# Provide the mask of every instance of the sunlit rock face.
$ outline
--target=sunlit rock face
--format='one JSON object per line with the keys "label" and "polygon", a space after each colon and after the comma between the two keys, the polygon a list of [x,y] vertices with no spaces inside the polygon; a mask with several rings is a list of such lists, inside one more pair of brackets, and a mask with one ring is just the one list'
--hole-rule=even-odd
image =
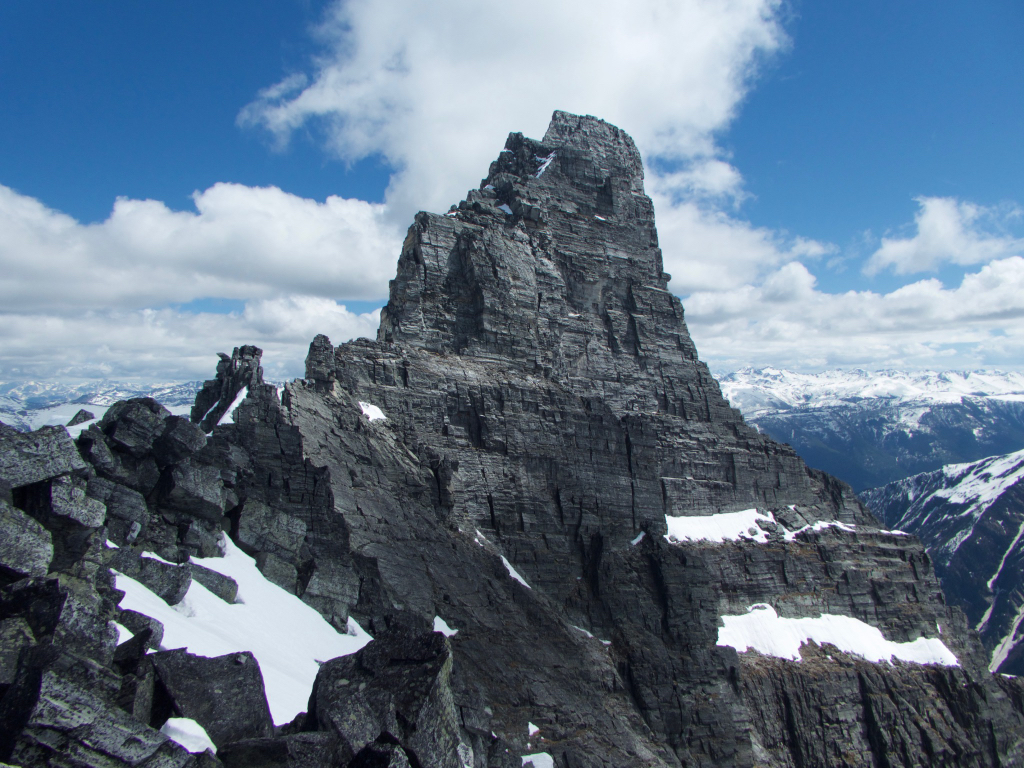
{"label": "sunlit rock face", "polygon": [[[142,640],[126,651],[111,637],[93,653],[131,701],[117,711],[169,732],[206,733],[227,764],[515,766],[627,766],[1001,765],[1020,757],[1024,692],[1016,681],[988,676],[983,651],[958,612],[946,608],[929,559],[915,538],[884,531],[844,484],[805,466],[791,449],[756,433],[727,403],[690,341],[679,300],[669,293],[639,156],[628,135],[600,120],[557,112],[541,142],[513,133],[478,189],[446,214],[418,214],[405,241],[378,338],[334,346],[322,335],[311,343],[305,377],[279,390],[262,382],[258,349],[244,346],[222,362],[194,412],[195,430],[143,402],[117,410],[78,438],[85,462],[53,464],[122,515],[117,526],[75,532],[78,549],[62,545],[69,526],[53,518],[50,478],[12,489],[10,503],[50,531],[55,562],[104,595],[93,611],[152,633],[144,611],[119,609],[100,535],[172,562],[160,570],[192,568],[183,605],[209,606],[232,586],[195,566],[230,576],[243,603],[257,568],[261,595],[280,593],[313,609],[338,632],[375,637],[355,654],[319,667],[306,715],[257,738],[221,744],[229,728],[194,706],[180,725],[145,687],[155,673]],[[30,731],[7,727],[12,751],[50,748],[30,706]],[[52,661],[28,654],[18,703],[50,695],[31,687]],[[44,536],[41,544],[15,566],[38,571]],[[246,557],[244,571],[213,567],[219,552],[235,563]],[[154,745],[182,762],[181,751],[144,732]],[[74,553],[84,551],[93,566],[79,569]],[[31,447],[10,443],[37,466]]]}

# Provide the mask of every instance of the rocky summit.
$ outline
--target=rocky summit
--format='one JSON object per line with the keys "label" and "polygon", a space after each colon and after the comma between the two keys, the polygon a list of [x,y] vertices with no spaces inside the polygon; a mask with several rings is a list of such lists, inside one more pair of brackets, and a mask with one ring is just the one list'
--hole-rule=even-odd
{"label": "rocky summit", "polygon": [[988,673],[984,649],[958,609],[947,607],[929,558],[916,538],[882,528],[849,489],[744,423],[697,355],[678,299],[669,292],[640,156],[628,135],[599,119],[556,112],[542,141],[512,133],[478,189],[444,215],[420,213],[407,234],[377,339],[334,345],[322,335],[311,343],[304,377],[279,389],[263,382],[258,348],[246,346],[223,358],[186,419],[143,397],[114,405],[73,442],[62,427],[0,434],[3,590],[0,596],[0,759],[15,765],[108,766],[564,766],[1002,766],[1024,760],[1024,688],[1017,679]]}

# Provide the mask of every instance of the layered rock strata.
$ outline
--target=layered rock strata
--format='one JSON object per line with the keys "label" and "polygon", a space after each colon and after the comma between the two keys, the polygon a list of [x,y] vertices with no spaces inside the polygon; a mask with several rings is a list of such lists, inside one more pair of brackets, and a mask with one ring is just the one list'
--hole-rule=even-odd
{"label": "layered rock strata", "polygon": [[[324,662],[305,713],[289,725],[242,738],[251,710],[222,725],[200,707],[167,703],[202,663],[178,663],[175,684],[164,683],[162,658],[109,637],[89,656],[107,675],[117,711],[156,726],[174,711],[204,717],[225,765],[425,765],[514,766],[543,753],[560,766],[1008,765],[1022,758],[1024,690],[1017,681],[988,675],[977,638],[944,602],[929,558],[916,539],[882,530],[846,485],[805,466],[791,449],[757,434],[725,401],[690,339],[679,300],[669,293],[639,156],[629,136],[600,120],[557,112],[542,142],[513,133],[479,188],[445,215],[419,213],[405,241],[378,338],[334,346],[321,335],[310,346],[305,377],[278,390],[262,381],[258,349],[238,348],[200,394],[190,422],[164,413],[150,400],[124,402],[85,432],[59,469],[82,492],[81,499],[38,477],[32,445],[1,466],[14,477],[10,505],[41,524],[33,545],[11,554],[11,594],[40,578],[57,590],[88,561],[100,620],[117,610],[105,568],[117,556],[173,599],[192,557],[215,555],[221,529],[255,560],[265,577],[313,607],[341,631],[352,617],[377,639],[357,655]],[[763,603],[780,619],[846,617],[900,645],[940,644],[957,662],[869,661],[863,649],[803,643],[798,659],[719,644],[725,619],[744,616]],[[2,706],[23,713],[50,694],[35,684],[46,663],[30,661],[42,635],[32,628],[16,668]],[[0,759],[16,760],[45,742],[30,719],[6,726]],[[97,549],[104,535],[121,548],[160,554],[170,571]],[[94,500],[107,510],[58,515],[63,498]],[[39,575],[47,531],[54,553],[45,578]],[[62,758],[78,748],[66,740],[45,754]],[[255,686],[249,672],[236,672],[236,686]],[[72,529],[77,515],[102,527]]]}

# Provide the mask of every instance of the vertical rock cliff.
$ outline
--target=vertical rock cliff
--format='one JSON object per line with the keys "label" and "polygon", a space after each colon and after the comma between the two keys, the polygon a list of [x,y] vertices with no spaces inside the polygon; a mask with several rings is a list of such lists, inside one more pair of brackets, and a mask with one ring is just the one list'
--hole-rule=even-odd
{"label": "vertical rock cliff", "polygon": [[[639,154],[628,135],[599,119],[556,112],[541,142],[513,133],[479,187],[444,215],[420,213],[409,230],[377,338],[335,346],[319,335],[310,346],[305,377],[279,390],[262,382],[258,349],[244,346],[222,361],[187,423],[142,402],[124,405],[78,439],[82,462],[39,478],[18,468],[32,462],[15,451],[4,465],[15,522],[37,538],[10,577],[60,581],[80,549],[94,562],[147,580],[169,600],[180,599],[179,571],[147,575],[133,553],[154,552],[227,595],[231,588],[195,566],[211,562],[222,529],[270,580],[344,632],[356,622],[376,639],[360,651],[323,664],[303,715],[260,736],[216,744],[224,765],[266,765],[635,766],[1006,766],[1022,759],[1024,690],[1016,680],[988,675],[980,645],[959,612],[946,607],[928,556],[915,538],[883,530],[843,483],[805,466],[791,449],[757,434],[725,401],[690,339],[679,300],[669,293]],[[197,665],[156,660],[121,643],[121,699],[149,680],[157,698],[131,700],[132,715],[158,727],[174,712],[204,711],[172,698],[186,683],[150,677]],[[54,519],[56,478],[69,474],[98,505],[91,547],[69,548]],[[8,726],[0,735],[1,755],[65,754],[28,726]],[[14,713],[52,664],[26,656],[3,702]],[[106,533],[130,555],[105,552],[95,542]],[[209,734],[241,732],[204,714]]]}

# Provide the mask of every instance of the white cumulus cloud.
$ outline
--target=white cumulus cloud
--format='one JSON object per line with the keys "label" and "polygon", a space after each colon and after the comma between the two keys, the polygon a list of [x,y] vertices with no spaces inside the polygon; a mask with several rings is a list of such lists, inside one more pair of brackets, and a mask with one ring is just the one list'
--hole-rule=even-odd
{"label": "white cumulus cloud", "polygon": [[915,273],[933,270],[945,264],[969,265],[1024,252],[1024,241],[1005,234],[993,233],[984,228],[985,224],[1000,223],[1008,218],[1018,218],[1021,214],[1019,207],[991,208],[947,197],[917,197],[919,209],[915,217],[916,233],[910,238],[883,238],[880,246],[871,256],[865,266],[865,272],[872,275],[888,268],[899,274]]}

